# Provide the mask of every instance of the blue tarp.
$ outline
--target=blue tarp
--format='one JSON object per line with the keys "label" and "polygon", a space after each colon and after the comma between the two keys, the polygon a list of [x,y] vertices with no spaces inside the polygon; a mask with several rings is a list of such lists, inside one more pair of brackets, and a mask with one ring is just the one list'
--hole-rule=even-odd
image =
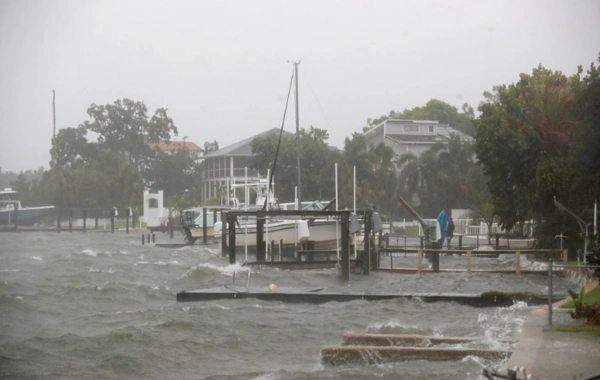
{"label": "blue tarp", "polygon": [[441,236],[439,240],[438,241],[440,250],[443,246],[444,241],[446,237],[446,232],[448,221],[444,210],[442,210],[439,215],[438,214],[437,220],[440,226],[440,232]]}

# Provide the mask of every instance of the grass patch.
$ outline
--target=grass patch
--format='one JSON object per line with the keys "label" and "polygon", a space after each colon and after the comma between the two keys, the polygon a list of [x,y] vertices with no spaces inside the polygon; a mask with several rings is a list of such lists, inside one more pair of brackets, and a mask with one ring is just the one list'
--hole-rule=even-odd
{"label": "grass patch", "polygon": [[[586,305],[592,305],[595,303],[600,303],[600,284],[593,289],[585,294],[583,298],[583,304]],[[559,307],[566,309],[570,309],[574,308],[574,304],[573,300],[570,300]]]}
{"label": "grass patch", "polygon": [[544,333],[579,333],[586,335],[595,336],[600,336],[600,326],[590,326],[584,325],[586,326],[573,326],[551,327],[547,327],[543,329]]}

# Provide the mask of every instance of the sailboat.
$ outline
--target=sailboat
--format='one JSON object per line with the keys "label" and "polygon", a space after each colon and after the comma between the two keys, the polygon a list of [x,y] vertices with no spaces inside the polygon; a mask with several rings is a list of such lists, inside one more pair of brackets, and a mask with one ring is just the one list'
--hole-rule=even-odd
{"label": "sailboat", "polygon": [[[341,235],[340,230],[341,226],[333,219],[300,220],[292,219],[268,219],[265,224],[263,233],[268,246],[270,241],[280,246],[280,250],[285,248],[296,247],[300,241],[312,241],[317,249],[335,248],[337,239]],[[315,201],[305,202],[301,201],[301,185],[299,153],[297,149],[298,181],[296,202],[277,203],[272,192],[273,175],[277,160],[276,156],[274,161],[273,170],[269,171],[268,182],[262,183],[267,187],[259,191],[262,195],[264,190],[267,196],[257,199],[254,209],[278,210],[326,210],[333,206],[335,199],[328,202]],[[236,226],[236,247],[245,247],[253,250],[256,249],[256,232],[257,226],[256,221],[240,220]],[[298,62],[294,62],[295,89],[296,133],[299,134],[298,88]],[[214,224],[214,234],[217,239],[222,235],[222,223],[218,222]]]}

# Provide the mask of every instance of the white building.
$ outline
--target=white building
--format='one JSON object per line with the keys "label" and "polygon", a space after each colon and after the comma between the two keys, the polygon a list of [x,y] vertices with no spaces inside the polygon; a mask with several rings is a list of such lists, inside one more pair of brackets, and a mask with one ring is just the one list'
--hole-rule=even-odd
{"label": "white building", "polygon": [[382,142],[387,146],[391,147],[398,156],[407,153],[412,153],[417,157],[437,143],[448,143],[452,134],[456,134],[464,141],[472,141],[473,138],[446,124],[441,124],[437,121],[425,120],[408,120],[388,119],[366,132],[364,134],[370,145],[377,145]]}

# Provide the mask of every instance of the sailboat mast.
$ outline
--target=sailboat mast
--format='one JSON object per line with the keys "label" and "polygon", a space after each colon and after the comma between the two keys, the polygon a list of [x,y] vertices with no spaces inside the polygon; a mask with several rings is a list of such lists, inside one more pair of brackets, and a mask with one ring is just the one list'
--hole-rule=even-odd
{"label": "sailboat mast", "polygon": [[298,197],[298,203],[300,209],[301,207],[301,193],[301,179],[300,156],[300,140],[299,117],[299,106],[298,83],[298,66],[300,62],[294,62],[294,66],[295,88],[295,106],[296,128],[296,133],[297,167],[297,175]]}

